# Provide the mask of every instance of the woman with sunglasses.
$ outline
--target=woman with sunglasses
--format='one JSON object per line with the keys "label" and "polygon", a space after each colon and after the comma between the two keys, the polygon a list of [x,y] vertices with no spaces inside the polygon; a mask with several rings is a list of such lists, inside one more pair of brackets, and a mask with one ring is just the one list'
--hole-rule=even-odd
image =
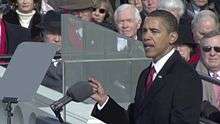
{"label": "woman with sunglasses", "polygon": [[113,11],[112,6],[110,2],[108,1],[110,0],[97,0],[96,2],[97,2],[96,4],[96,8],[93,8],[92,17],[92,18],[94,22],[110,29],[115,30],[115,28],[113,24],[113,17],[112,19]]}

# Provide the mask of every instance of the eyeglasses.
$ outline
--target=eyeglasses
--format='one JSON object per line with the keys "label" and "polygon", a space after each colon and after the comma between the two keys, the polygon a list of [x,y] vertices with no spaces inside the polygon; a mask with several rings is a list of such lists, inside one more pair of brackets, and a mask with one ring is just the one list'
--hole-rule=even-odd
{"label": "eyeglasses", "polygon": [[106,9],[104,9],[100,8],[100,9],[97,8],[93,8],[93,11],[96,11],[98,9],[98,11],[98,12],[102,14],[106,13]]}
{"label": "eyeglasses", "polygon": [[207,46],[203,46],[202,49],[204,52],[210,52],[213,47],[214,51],[219,53],[220,51],[220,46],[213,46],[215,47]]}

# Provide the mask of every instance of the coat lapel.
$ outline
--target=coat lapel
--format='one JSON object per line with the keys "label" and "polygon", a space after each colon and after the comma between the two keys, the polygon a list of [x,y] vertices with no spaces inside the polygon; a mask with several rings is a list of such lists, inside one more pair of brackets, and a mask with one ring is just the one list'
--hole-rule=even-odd
{"label": "coat lapel", "polygon": [[[213,91],[213,87],[212,83],[209,82],[205,80],[202,80],[203,86],[203,100],[210,101],[212,104],[217,106],[217,102],[215,98],[215,93]],[[204,65],[201,60],[200,60],[197,65],[196,70],[196,71],[200,72],[204,72],[202,73],[206,76],[210,76],[208,71],[206,67]]]}

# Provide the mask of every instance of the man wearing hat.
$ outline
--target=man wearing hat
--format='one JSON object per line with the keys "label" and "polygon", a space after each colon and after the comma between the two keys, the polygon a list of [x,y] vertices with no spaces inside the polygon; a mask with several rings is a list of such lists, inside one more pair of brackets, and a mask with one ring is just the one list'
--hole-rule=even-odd
{"label": "man wearing hat", "polygon": [[[61,49],[61,14],[51,10],[52,11],[48,11],[43,17],[42,21],[39,26],[42,30],[43,38],[44,42],[48,42],[56,45],[60,47]],[[52,58],[52,62],[41,84],[47,87],[57,91],[62,92],[62,69],[61,58],[60,56],[56,56],[53,60]],[[60,51],[56,52],[59,53],[59,52]]]}
{"label": "man wearing hat", "polygon": [[92,12],[94,7],[95,9],[95,5],[96,1],[94,0],[67,0],[62,2],[64,3],[61,6],[60,4],[60,8],[64,9],[65,11],[69,12],[83,20],[88,21],[92,21]]}

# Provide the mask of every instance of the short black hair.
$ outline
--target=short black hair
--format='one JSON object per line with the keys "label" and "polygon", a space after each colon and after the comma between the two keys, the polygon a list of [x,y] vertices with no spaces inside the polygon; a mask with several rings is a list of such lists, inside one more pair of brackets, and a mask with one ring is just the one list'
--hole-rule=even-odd
{"label": "short black hair", "polygon": [[175,16],[169,12],[165,10],[156,10],[152,12],[147,16],[150,17],[157,17],[161,18],[164,22],[168,32],[170,33],[171,32],[178,32],[178,22]]}

